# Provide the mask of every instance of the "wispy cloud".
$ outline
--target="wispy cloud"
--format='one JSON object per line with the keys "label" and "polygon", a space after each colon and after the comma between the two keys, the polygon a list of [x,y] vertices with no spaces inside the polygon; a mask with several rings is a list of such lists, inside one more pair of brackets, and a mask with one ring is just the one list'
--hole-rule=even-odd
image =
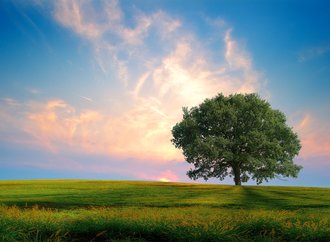
{"label": "wispy cloud", "polygon": [[[101,1],[96,7],[93,1],[69,1],[61,0],[55,2],[53,18],[62,26],[72,31],[90,44],[95,62],[103,73],[117,87],[111,92],[120,98],[107,106],[96,106],[92,109],[80,109],[62,99],[48,100],[44,102],[21,102],[14,111],[8,108],[15,100],[6,103],[6,107],[0,108],[0,113],[8,120],[19,120],[17,126],[27,141],[54,152],[70,150],[89,153],[141,160],[150,160],[160,163],[183,160],[182,153],[171,144],[171,127],[182,118],[181,106],[194,106],[220,92],[227,94],[239,92],[244,93],[260,91],[263,87],[262,75],[254,67],[252,57],[240,43],[232,37],[232,28],[227,28],[223,20],[216,19],[218,23],[209,27],[222,36],[215,45],[223,46],[222,51],[216,52],[200,38],[186,27],[185,22],[162,11],[147,14],[135,9],[130,19],[133,23],[127,24],[127,18],[118,1]],[[170,171],[155,178],[175,180],[175,176]],[[90,97],[80,96],[83,100],[92,101]]]}
{"label": "wispy cloud", "polygon": [[93,99],[89,97],[79,95],[80,98],[84,100],[89,102],[93,102]]}
{"label": "wispy cloud", "polygon": [[300,157],[305,158],[322,157],[322,156],[330,158],[330,126],[328,122],[320,119],[315,115],[311,112],[304,114],[300,120],[296,124],[294,128],[298,133],[301,140],[302,148],[300,153]]}
{"label": "wispy cloud", "polygon": [[238,77],[243,79],[243,82],[239,88],[238,92],[247,93],[255,92],[256,90],[260,90],[260,88],[263,83],[260,82],[261,78],[261,74],[254,69],[252,59],[248,52],[241,47],[231,36],[232,28],[226,31],[224,40],[226,45],[226,49],[225,56],[226,60],[229,65],[230,70],[239,71],[243,73]]}
{"label": "wispy cloud", "polygon": [[26,90],[30,93],[34,95],[40,94],[41,92],[39,89],[35,88],[27,88]]}
{"label": "wispy cloud", "polygon": [[[14,100],[6,99],[0,110],[0,115],[3,121],[0,130],[2,134],[1,140],[11,142],[16,138],[20,138],[24,145],[28,143],[33,146],[46,149],[52,152],[56,153],[60,151],[71,151],[94,154],[110,155],[111,156],[125,158],[129,157],[144,160],[164,161],[173,160],[181,160],[181,154],[169,143],[169,133],[171,127],[165,114],[148,103],[141,102],[137,105],[124,113],[123,115],[113,116],[93,110],[85,110],[79,111],[62,100],[51,100],[46,103],[20,103]],[[8,133],[6,129],[15,129],[14,133]]]}
{"label": "wispy cloud", "polygon": [[321,46],[307,49],[306,49],[302,51],[298,54],[298,61],[300,62],[304,62],[309,61],[313,59],[321,56],[325,54],[330,51],[330,44],[329,44]]}
{"label": "wispy cloud", "polygon": [[88,12],[88,8],[84,8],[86,5],[89,6],[89,1],[77,1],[73,0],[73,1],[60,0],[55,2],[55,11],[54,15],[57,21],[63,25],[73,30],[77,33],[87,38],[91,39],[98,38],[103,32],[105,27],[99,25],[93,20],[98,15],[93,11]]}

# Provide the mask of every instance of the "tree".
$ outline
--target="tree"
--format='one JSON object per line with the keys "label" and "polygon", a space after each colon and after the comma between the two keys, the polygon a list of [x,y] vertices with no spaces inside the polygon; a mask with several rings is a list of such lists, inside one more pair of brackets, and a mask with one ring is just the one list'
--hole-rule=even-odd
{"label": "tree", "polygon": [[234,177],[235,185],[241,185],[242,182],[247,182],[250,178],[258,184],[273,178],[290,177],[297,177],[298,174],[302,167],[293,163],[293,158],[298,154],[301,147],[298,137],[286,123],[286,118],[284,114],[278,110],[272,109],[269,103],[261,98],[256,94],[235,94],[227,97],[222,94],[218,94],[217,96],[211,99],[206,99],[203,103],[196,107],[189,108],[183,107],[183,120],[175,125],[172,130],[173,139],[171,140],[175,147],[182,149],[187,162],[194,165],[195,169],[190,169],[186,174],[192,179],[204,178],[204,180],[213,177],[222,180],[227,176]]}

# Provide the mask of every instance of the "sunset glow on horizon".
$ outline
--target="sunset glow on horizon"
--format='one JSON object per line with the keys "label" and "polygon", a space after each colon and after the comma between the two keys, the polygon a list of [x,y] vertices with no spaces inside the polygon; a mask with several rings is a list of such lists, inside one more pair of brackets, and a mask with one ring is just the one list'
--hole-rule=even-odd
{"label": "sunset glow on horizon", "polygon": [[[182,107],[192,107],[221,92],[227,95],[235,93],[256,93],[286,114],[289,124],[300,137],[302,149],[295,163],[305,166],[298,179],[276,180],[269,182],[275,185],[330,186],[330,46],[330,17],[326,11],[330,5],[322,1],[261,2],[197,1],[92,1],[23,1],[10,0],[0,3],[1,48],[0,95],[0,179],[80,178],[99,179],[153,180],[166,182],[189,181],[186,172],[190,169],[180,150],[176,149],[171,142],[171,128],[182,119]],[[232,184],[232,179],[226,179],[223,183]]]}

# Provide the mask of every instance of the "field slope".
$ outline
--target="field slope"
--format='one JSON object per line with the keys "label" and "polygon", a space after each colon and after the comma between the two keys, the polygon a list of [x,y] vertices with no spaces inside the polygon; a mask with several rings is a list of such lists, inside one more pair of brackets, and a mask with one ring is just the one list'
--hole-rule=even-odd
{"label": "field slope", "polygon": [[52,180],[38,181],[0,181],[0,241],[183,241],[330,241],[330,188],[248,186],[241,187],[218,185],[206,185],[183,183],[173,183],[122,181],[64,180]]}

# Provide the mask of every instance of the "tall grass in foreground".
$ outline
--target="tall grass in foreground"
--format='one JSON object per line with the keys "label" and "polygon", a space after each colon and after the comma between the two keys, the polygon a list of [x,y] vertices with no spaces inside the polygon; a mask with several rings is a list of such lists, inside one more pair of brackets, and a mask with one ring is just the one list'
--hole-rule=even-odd
{"label": "tall grass in foreground", "polygon": [[330,241],[330,224],[328,219],[320,216],[299,215],[296,212],[234,209],[203,208],[199,207],[171,208],[141,208],[137,207],[107,208],[103,207],[66,210],[61,211],[52,209],[36,208],[21,209],[15,206],[0,206],[0,241],[100,241],[123,240],[156,241],[245,241],[253,240],[268,241]]}
{"label": "tall grass in foreground", "polygon": [[0,241],[143,241],[330,241],[330,189],[275,187],[247,187],[239,188],[231,186],[201,185],[166,183],[127,182],[63,181],[43,181],[11,182],[0,182],[0,218]]}

